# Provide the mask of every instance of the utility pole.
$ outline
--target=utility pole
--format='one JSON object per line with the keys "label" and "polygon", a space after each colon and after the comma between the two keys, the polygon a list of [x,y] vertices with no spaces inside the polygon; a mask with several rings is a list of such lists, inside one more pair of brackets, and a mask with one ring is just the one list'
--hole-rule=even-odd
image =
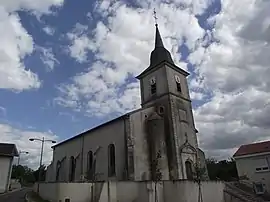
{"label": "utility pole", "polygon": [[41,138],[43,139],[35,138],[31,138],[28,140],[33,141],[39,141],[43,144],[41,145],[40,160],[39,169],[38,176],[38,180],[37,189],[37,193],[39,193],[39,185],[41,178],[41,170],[43,157],[44,143],[44,142],[48,142],[55,143],[57,142],[53,140],[48,140],[43,137]]}

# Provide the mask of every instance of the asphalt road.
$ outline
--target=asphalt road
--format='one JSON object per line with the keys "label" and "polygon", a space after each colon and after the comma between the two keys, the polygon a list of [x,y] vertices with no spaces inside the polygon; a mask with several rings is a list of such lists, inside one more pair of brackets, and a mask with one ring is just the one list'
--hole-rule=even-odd
{"label": "asphalt road", "polygon": [[24,198],[25,194],[31,190],[32,189],[27,188],[23,188],[23,189],[16,191],[12,191],[14,192],[4,194],[0,194],[0,202],[24,202]]}

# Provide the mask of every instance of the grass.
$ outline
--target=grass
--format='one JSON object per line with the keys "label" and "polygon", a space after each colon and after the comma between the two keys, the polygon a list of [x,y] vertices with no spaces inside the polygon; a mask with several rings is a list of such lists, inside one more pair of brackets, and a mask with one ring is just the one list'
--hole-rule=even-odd
{"label": "grass", "polygon": [[28,195],[28,197],[32,200],[30,201],[39,202],[50,202],[48,200],[44,200],[36,193],[32,191],[33,192],[29,192]]}

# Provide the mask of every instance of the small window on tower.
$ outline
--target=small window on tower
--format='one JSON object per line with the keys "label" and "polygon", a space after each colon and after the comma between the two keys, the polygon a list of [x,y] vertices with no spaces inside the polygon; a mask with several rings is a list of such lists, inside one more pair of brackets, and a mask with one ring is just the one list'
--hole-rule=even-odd
{"label": "small window on tower", "polygon": [[164,107],[163,106],[159,106],[158,111],[159,114],[162,115],[164,114]]}
{"label": "small window on tower", "polygon": [[151,90],[151,94],[156,94],[156,82],[155,77],[152,77],[150,80]]}
{"label": "small window on tower", "polygon": [[180,92],[181,92],[181,87],[180,83],[176,83],[177,87],[177,91]]}
{"label": "small window on tower", "polygon": [[182,92],[181,88],[181,84],[180,79],[178,75],[175,75],[175,78],[177,90],[178,92]]}
{"label": "small window on tower", "polygon": [[151,84],[151,94],[156,94],[156,84]]}

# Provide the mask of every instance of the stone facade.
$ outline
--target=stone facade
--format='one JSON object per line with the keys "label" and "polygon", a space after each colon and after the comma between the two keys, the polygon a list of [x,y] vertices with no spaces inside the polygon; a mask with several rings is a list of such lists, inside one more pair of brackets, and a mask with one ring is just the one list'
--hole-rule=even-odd
{"label": "stone facade", "polygon": [[[111,179],[143,181],[144,180],[165,180],[192,179],[197,163],[202,161],[203,156],[202,151],[198,152],[197,132],[194,122],[191,103],[187,81],[188,73],[180,68],[174,65],[168,52],[163,46],[158,29],[156,27],[156,43],[157,45],[151,54],[151,64],[144,72],[137,77],[140,81],[141,91],[141,102],[142,108],[129,113],[77,136],[63,142],[54,147],[53,161],[50,170],[55,173],[50,175],[52,180],[54,175],[56,181],[79,181],[87,179],[98,181]],[[160,61],[159,55],[163,57],[164,61]],[[156,64],[155,60],[160,62]]]}

